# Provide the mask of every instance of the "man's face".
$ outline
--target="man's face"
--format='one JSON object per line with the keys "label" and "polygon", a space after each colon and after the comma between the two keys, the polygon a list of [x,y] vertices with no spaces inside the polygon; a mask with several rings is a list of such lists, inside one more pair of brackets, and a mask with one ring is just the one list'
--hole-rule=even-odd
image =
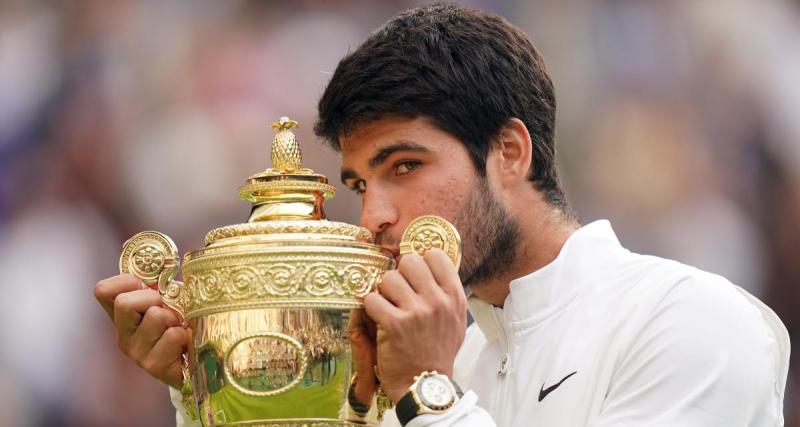
{"label": "man's face", "polygon": [[423,118],[388,117],[359,126],[347,135],[340,138],[342,150],[342,182],[361,195],[361,225],[376,234],[376,243],[391,251],[398,259],[400,239],[408,223],[419,216],[431,214],[441,216],[454,224],[462,237],[462,263],[460,274],[465,287],[494,277],[505,262],[512,261],[516,232],[516,226],[503,207],[495,198],[486,179],[478,174],[466,148],[456,137],[437,128]]}

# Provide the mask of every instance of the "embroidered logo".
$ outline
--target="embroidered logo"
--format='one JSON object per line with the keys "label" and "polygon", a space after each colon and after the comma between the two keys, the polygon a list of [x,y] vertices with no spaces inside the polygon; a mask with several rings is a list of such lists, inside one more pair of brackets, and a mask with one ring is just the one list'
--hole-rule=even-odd
{"label": "embroidered logo", "polygon": [[578,372],[576,371],[567,375],[557,383],[546,388],[545,388],[543,383],[538,397],[538,401],[541,402],[546,396],[557,388],[566,380]]}

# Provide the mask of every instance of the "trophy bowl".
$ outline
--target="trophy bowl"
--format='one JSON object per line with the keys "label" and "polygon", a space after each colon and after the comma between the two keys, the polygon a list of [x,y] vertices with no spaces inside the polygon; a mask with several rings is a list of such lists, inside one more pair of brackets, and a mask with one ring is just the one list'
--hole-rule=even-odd
{"label": "trophy bowl", "polygon": [[[371,231],[354,225],[326,220],[322,203],[336,193],[325,177],[303,167],[299,145],[291,130],[297,123],[285,117],[272,125],[278,131],[271,148],[273,167],[250,177],[239,190],[240,197],[253,205],[248,222],[216,228],[207,233],[204,247],[186,253],[181,264],[176,246],[168,236],[151,230],[136,234],[124,244],[119,266],[121,273],[129,273],[158,288],[164,304],[177,312],[193,337],[184,358],[182,395],[187,412],[206,426],[371,426],[376,424],[344,415],[352,368],[347,324],[352,310],[363,309],[362,299],[378,285],[384,272],[395,267],[392,254],[373,243]],[[454,227],[439,217],[427,216],[414,221],[403,236],[402,250],[422,252],[432,247],[442,248],[458,264],[461,247]],[[173,280],[180,268],[183,282]]]}

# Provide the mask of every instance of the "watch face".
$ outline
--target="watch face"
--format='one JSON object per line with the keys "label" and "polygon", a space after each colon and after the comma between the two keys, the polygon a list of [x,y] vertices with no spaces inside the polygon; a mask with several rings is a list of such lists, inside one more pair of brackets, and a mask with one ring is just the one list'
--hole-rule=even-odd
{"label": "watch face", "polygon": [[447,377],[436,375],[425,378],[419,385],[418,394],[422,403],[426,406],[432,408],[445,408],[452,403],[454,396],[452,387]]}

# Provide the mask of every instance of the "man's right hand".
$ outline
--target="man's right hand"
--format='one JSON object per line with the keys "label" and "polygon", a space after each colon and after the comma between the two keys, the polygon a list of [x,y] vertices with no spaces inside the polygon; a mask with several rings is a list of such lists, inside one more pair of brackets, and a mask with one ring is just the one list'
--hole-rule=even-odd
{"label": "man's right hand", "polygon": [[190,332],[181,326],[180,319],[176,313],[163,305],[158,291],[148,288],[137,278],[128,273],[98,281],[94,291],[95,297],[110,317],[117,331],[117,338],[120,349],[149,374],[175,388],[180,389],[182,383],[181,356],[189,344]]}

